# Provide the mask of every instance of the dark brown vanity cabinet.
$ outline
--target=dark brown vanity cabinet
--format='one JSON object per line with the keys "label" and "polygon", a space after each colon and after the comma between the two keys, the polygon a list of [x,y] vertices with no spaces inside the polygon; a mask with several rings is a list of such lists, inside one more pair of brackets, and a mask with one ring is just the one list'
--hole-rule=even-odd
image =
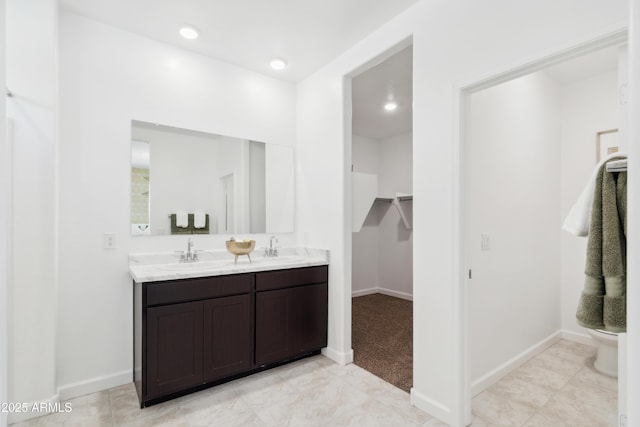
{"label": "dark brown vanity cabinet", "polygon": [[282,363],[317,351],[327,345],[327,266],[319,266],[254,273],[143,283],[134,283],[134,380],[142,407]]}
{"label": "dark brown vanity cabinet", "polygon": [[147,381],[146,394],[148,398],[157,397],[202,383],[203,375],[203,302],[191,302],[157,307],[152,307],[147,310],[147,346],[148,350],[146,364]]}
{"label": "dark brown vanity cabinet", "polygon": [[254,319],[253,296],[255,279],[253,274],[235,275],[134,284],[134,379],[142,406],[173,394],[200,387],[220,379],[250,371],[254,366]]}
{"label": "dark brown vanity cabinet", "polygon": [[292,270],[286,270],[258,273],[256,277],[256,365],[260,367],[308,353],[327,346],[327,276],[328,270],[326,266]]}
{"label": "dark brown vanity cabinet", "polygon": [[204,381],[208,382],[218,380],[239,373],[248,371],[253,368],[253,308],[251,294],[235,296],[208,300],[203,302],[204,314],[204,326],[203,330],[204,340],[203,350],[204,360]]}

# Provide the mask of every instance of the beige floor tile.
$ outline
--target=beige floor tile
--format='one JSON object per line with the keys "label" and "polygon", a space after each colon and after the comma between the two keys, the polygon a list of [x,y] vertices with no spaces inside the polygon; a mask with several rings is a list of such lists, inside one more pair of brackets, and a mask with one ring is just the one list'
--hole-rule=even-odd
{"label": "beige floor tile", "polygon": [[333,416],[340,410],[348,410],[356,407],[366,402],[368,397],[365,393],[350,386],[345,382],[337,378],[328,383],[303,392],[294,391],[293,393],[288,393],[267,405],[256,401],[251,404],[258,416],[268,424],[274,426],[288,426],[303,425],[308,426],[329,425]]}
{"label": "beige floor tile", "polygon": [[617,414],[618,399],[617,391],[596,387],[592,388],[584,387],[579,382],[571,382],[561,390],[556,396],[559,399],[563,397],[584,407],[586,412],[590,412],[592,409],[596,412],[606,414]]}
{"label": "beige floor tile", "polygon": [[618,383],[617,379],[606,375],[595,370],[593,363],[594,358],[590,358],[590,363],[582,369],[571,379],[570,383],[580,384],[582,387],[587,388],[593,387],[604,388],[613,391],[618,391]]}
{"label": "beige floor tile", "polygon": [[536,409],[545,405],[555,392],[549,389],[517,377],[518,376],[508,375],[488,389],[505,399],[521,403]]}
{"label": "beige floor tile", "polygon": [[560,418],[556,418],[553,414],[546,412],[537,412],[525,423],[523,427],[574,427],[576,424],[567,424],[566,421]]}
{"label": "beige floor tile", "polygon": [[[74,410],[70,413],[56,413],[13,425],[17,427],[64,426],[169,426],[173,427],[214,425],[262,427],[311,426],[413,426],[438,427],[447,425],[410,405],[409,394],[354,365],[340,366],[322,355],[310,358],[211,388],[141,410],[133,383],[69,400]],[[617,415],[617,380],[594,371],[591,361],[595,353],[591,347],[562,340],[514,371],[473,399],[473,427],[517,426],[540,427],[578,426],[583,427],[615,426]]]}
{"label": "beige floor tile", "polygon": [[283,367],[278,368],[277,374],[291,387],[301,391],[310,389],[331,382],[332,376],[328,371],[329,367],[316,360],[312,359],[305,363],[296,362],[293,366],[287,368]]}
{"label": "beige floor tile", "polygon": [[590,427],[598,427],[615,426],[617,418],[617,400],[615,396],[612,392],[600,389],[586,389],[569,384],[564,388],[546,405],[540,410],[539,414],[550,419],[560,420],[567,425]]}
{"label": "beige floor tile", "polygon": [[432,418],[423,412],[409,406],[396,407],[375,399],[369,400],[356,407],[338,411],[331,421],[331,425],[340,426],[352,426],[356,427],[365,426],[392,426],[405,427],[414,426],[418,427],[423,425]]}
{"label": "beige floor tile", "polygon": [[584,361],[573,361],[567,360],[548,352],[544,352],[525,363],[523,366],[537,366],[554,372],[567,380],[569,379],[585,366]]}
{"label": "beige floor tile", "polygon": [[486,390],[472,399],[473,415],[494,425],[499,426],[521,426],[534,414],[535,409],[530,406],[514,401],[509,400],[498,394],[490,390]]}
{"label": "beige floor tile", "polygon": [[156,420],[172,419],[178,415],[179,409],[176,399],[141,409],[139,401],[133,383],[132,383],[109,390],[109,394],[111,405],[114,425],[141,425],[139,420],[145,419],[149,422]]}
{"label": "beige floor tile", "polygon": [[509,374],[511,376],[552,391],[560,389],[569,382],[570,376],[564,375],[558,373],[538,365],[527,362]]}
{"label": "beige floor tile", "polygon": [[543,352],[569,361],[583,364],[596,354],[596,348],[588,345],[573,342],[566,340],[560,340]]}
{"label": "beige floor tile", "polygon": [[264,426],[266,425],[256,414],[247,403],[246,403],[237,395],[230,391],[224,394],[209,394],[197,399],[190,400],[180,404],[180,412],[181,420],[185,421],[189,426],[198,427],[200,426],[205,427],[212,425],[212,419],[217,425],[226,426]]}

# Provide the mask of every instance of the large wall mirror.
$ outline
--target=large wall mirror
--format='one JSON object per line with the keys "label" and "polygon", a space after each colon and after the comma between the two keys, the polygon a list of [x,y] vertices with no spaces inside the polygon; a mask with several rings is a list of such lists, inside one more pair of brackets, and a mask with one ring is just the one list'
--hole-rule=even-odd
{"label": "large wall mirror", "polygon": [[131,233],[135,236],[191,234],[293,233],[294,204],[293,195],[293,149],[289,147],[137,121],[132,121],[131,166]]}

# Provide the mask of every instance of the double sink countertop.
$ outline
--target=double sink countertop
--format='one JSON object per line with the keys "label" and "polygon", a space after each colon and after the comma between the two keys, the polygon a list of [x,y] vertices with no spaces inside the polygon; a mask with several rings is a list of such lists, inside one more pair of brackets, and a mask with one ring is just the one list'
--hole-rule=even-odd
{"label": "double sink countertop", "polygon": [[296,248],[278,248],[279,255],[266,257],[258,249],[251,254],[251,262],[247,256],[240,256],[236,265],[234,261],[234,255],[224,250],[210,250],[198,251],[198,262],[180,262],[180,254],[175,252],[135,253],[129,255],[129,272],[134,281],[139,283],[224,275],[273,270],[325,265],[329,265],[329,254],[327,250],[298,247]]}

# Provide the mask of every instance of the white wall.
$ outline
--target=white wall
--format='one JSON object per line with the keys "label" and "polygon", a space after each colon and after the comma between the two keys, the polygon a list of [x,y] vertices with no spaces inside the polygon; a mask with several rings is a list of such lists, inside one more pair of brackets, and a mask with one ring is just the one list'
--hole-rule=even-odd
{"label": "white wall", "polygon": [[[56,373],[55,369],[57,293],[56,244],[57,227],[56,190],[56,78],[57,2],[53,0],[9,0],[6,4],[6,83],[14,95],[7,104],[7,114],[13,125],[12,151],[13,155],[12,176],[12,255],[10,297],[9,364],[9,401],[26,403],[56,400]],[[10,414],[10,421],[19,419],[22,414]]]}
{"label": "white wall", "polygon": [[[186,249],[186,237],[168,236],[130,237],[130,144],[132,119],[293,147],[295,134],[295,89],[293,85],[113,28],[63,11],[60,18],[60,243],[59,325],[57,379],[61,397],[72,396],[128,382],[132,379],[132,284],[127,272],[127,253]],[[194,235],[196,249],[224,249],[225,235]],[[102,234],[107,231],[116,232],[116,250],[102,249]],[[295,244],[295,235],[280,235],[281,245]],[[256,235],[257,245],[266,245],[268,236]],[[32,388],[37,386],[30,382],[23,385]]]}
{"label": "white wall", "polygon": [[[561,125],[561,219],[564,219],[582,191],[597,162],[596,157],[596,134],[600,131],[617,128],[619,124],[618,95],[618,75],[616,70],[611,72],[561,86],[561,109],[560,113]],[[562,329],[588,339],[585,329],[576,324],[575,314],[580,295],[584,286],[584,273],[587,238],[577,237],[563,231],[561,235],[561,275]]]}
{"label": "white wall", "polygon": [[[0,359],[0,402],[8,402],[7,393],[7,367],[8,349],[7,345],[8,325],[8,284],[10,279],[9,270],[11,263],[11,252],[9,244],[10,216],[10,174],[11,166],[9,146],[6,124],[6,102],[0,102],[0,172],[0,228]],[[6,86],[5,33],[5,26],[0,27],[0,85]],[[0,22],[5,23],[5,0],[0,0]],[[0,413],[0,427],[5,427],[7,423],[7,413]]]}
{"label": "white wall", "polygon": [[[371,209],[360,231],[352,234],[352,295],[357,296],[378,292],[406,299],[412,299],[412,232],[404,226],[396,207],[385,203],[375,203]],[[357,135],[353,135],[352,152],[352,161],[355,171],[376,174],[378,178],[378,196],[395,197],[397,193],[412,194],[412,137],[411,132],[379,140],[375,140]]]}
{"label": "white wall", "polygon": [[297,229],[295,225],[295,192],[296,186],[294,176],[295,176],[294,149],[290,147],[273,144],[267,144],[265,148],[265,166],[266,172],[265,187],[266,203],[265,201],[266,230],[278,230],[282,232],[292,232]]}
{"label": "white wall", "polygon": [[[469,154],[469,246],[473,277],[469,283],[471,378],[476,383],[506,362],[560,330],[560,217],[559,213],[561,165],[560,140],[560,86],[544,72],[537,72],[470,95],[468,138]],[[489,233],[490,250],[481,250],[480,233]]]}
{"label": "white wall", "polygon": [[[379,267],[380,263],[379,254],[379,244],[380,238],[379,227],[380,219],[392,206],[376,203],[369,211],[360,231],[352,233],[353,242],[352,257],[352,296],[359,296],[373,292],[380,287]],[[352,162],[354,172],[379,175],[380,153],[380,143],[376,140],[358,135],[353,135],[352,152]],[[380,179],[378,175],[378,186],[380,186]]]}
{"label": "white wall", "polygon": [[[380,221],[379,230],[380,235],[379,258],[378,267],[381,287],[390,291],[392,295],[411,300],[413,293],[413,249],[412,230],[406,228],[396,207],[392,206]],[[413,194],[412,179],[412,133],[405,133],[380,140],[379,190],[382,195],[394,196],[398,193]]]}
{"label": "white wall", "polygon": [[625,25],[627,18],[627,3],[621,0],[605,3],[595,0],[570,0],[560,3],[549,0],[516,3],[504,0],[476,1],[423,0],[389,22],[302,82],[297,85],[297,152],[299,227],[309,245],[326,247],[332,251],[329,297],[330,310],[329,337],[330,355],[347,360],[351,354],[350,259],[351,255],[350,211],[348,206],[350,157],[350,130],[349,103],[344,101],[344,93],[350,93],[350,86],[343,78],[383,52],[409,37],[413,40],[414,64],[413,114],[414,258],[421,261],[414,264],[414,375],[412,401],[418,406],[454,425],[462,425],[464,393],[461,387],[462,361],[458,324],[461,307],[457,303],[460,290],[460,276],[457,266],[456,179],[455,123],[457,95],[453,87],[469,83],[606,34]]}

